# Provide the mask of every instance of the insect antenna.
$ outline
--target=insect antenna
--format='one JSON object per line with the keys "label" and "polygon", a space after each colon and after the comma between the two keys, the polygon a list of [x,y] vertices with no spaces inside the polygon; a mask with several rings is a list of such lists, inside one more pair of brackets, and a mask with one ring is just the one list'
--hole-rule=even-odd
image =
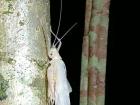
{"label": "insect antenna", "polygon": [[[55,38],[53,42],[52,46],[57,48],[58,52],[62,44],[61,40],[74,28],[72,27],[76,27],[74,26],[78,24],[76,23],[69,28],[61,38],[59,38],[57,37],[59,33],[61,23],[62,11],[62,7],[63,3],[62,5],[62,0],[59,1],[61,1],[60,8],[60,15],[59,13],[60,17],[59,15],[59,21],[56,34],[51,30],[53,29],[49,30],[51,31],[51,33]],[[58,47],[56,47],[58,43],[59,43]],[[56,41],[57,39],[57,43]]]}
{"label": "insect antenna", "polygon": [[55,46],[59,43],[58,42],[62,42],[61,41],[73,28],[78,24],[76,23],[74,24],[65,32],[61,38],[57,38],[60,39],[58,41],[54,46]]}
{"label": "insect antenna", "polygon": [[62,0],[60,0],[61,4],[60,5],[60,12],[59,17],[59,21],[56,34],[53,34],[56,36],[53,42],[53,47],[55,43],[55,42],[57,38],[56,38],[59,32],[61,23],[62,11],[62,7],[63,3],[62,5]]}
{"label": "insect antenna", "polygon": [[[50,31],[55,38],[56,39],[57,39],[60,44],[59,43],[60,48],[62,43],[60,39],[61,38],[59,38],[55,35],[51,29],[50,30]],[[52,47],[56,47],[54,44]]]}

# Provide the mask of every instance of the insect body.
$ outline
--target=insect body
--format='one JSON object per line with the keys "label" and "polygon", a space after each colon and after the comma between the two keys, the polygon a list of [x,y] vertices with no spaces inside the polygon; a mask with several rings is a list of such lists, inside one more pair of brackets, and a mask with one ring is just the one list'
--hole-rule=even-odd
{"label": "insect body", "polygon": [[48,95],[49,101],[48,99],[49,105],[54,105],[55,102],[55,105],[70,105],[69,93],[72,91],[71,86],[70,86],[66,76],[66,68],[64,63],[56,48],[54,47],[50,49],[49,56],[51,58],[50,65],[47,71],[48,83]]}
{"label": "insect body", "polygon": [[48,57],[52,60],[49,61],[50,66],[49,66],[47,71],[48,85],[48,101],[49,105],[70,105],[70,99],[69,95],[71,91],[72,93],[72,89],[67,79],[66,67],[65,64],[62,59],[59,53],[59,51],[61,47],[62,43],[61,42],[62,38],[64,38],[64,36],[77,24],[74,24],[61,38],[60,40],[51,30],[52,36],[53,34],[58,41],[55,44],[54,42],[48,53]]}
{"label": "insect body", "polygon": [[55,39],[48,53],[48,57],[52,60],[49,61],[49,65],[50,65],[48,68],[47,72],[48,84],[48,105],[70,105],[70,97],[69,95],[71,91],[72,93],[72,89],[67,79],[66,67],[65,64],[62,59],[59,53],[59,51],[61,47],[62,43],[61,41],[67,34],[77,23],[74,24],[64,35],[60,38],[57,37],[59,31],[61,19],[62,7],[62,0],[61,0],[61,4],[60,15],[59,23],[58,27],[57,32],[55,35],[52,31],[53,30],[50,30],[52,34],[55,38]]}

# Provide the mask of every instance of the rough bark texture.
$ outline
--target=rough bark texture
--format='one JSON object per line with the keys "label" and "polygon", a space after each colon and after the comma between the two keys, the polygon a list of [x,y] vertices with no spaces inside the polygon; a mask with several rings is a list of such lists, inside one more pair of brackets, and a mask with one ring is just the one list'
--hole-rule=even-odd
{"label": "rough bark texture", "polygon": [[[50,23],[49,25],[50,20],[49,5],[49,0],[0,0],[0,105],[46,105],[46,86],[45,79],[47,58],[47,47],[48,49],[50,45],[49,36],[49,31]],[[44,37],[48,36],[48,38]]]}

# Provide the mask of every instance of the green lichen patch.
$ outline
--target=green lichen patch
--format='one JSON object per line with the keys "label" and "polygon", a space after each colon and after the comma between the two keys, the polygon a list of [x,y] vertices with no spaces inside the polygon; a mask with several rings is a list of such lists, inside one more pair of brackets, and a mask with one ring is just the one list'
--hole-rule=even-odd
{"label": "green lichen patch", "polygon": [[8,10],[4,11],[3,10],[3,14],[13,14],[13,9],[14,11],[13,6],[10,2],[8,5]]}
{"label": "green lichen patch", "polygon": [[23,26],[24,24],[24,22],[20,20],[19,24],[21,25],[19,26]]}
{"label": "green lichen patch", "polygon": [[19,13],[18,11],[17,16],[20,16],[20,12]]}
{"label": "green lichen patch", "polygon": [[8,61],[9,64],[14,64],[16,62],[13,58],[9,58]]}
{"label": "green lichen patch", "polygon": [[46,64],[47,62],[43,60],[38,60],[32,59],[33,63],[34,61],[36,65],[39,70],[44,70],[46,68]]}
{"label": "green lichen patch", "polygon": [[37,61],[37,65],[39,68],[39,69],[43,70],[45,66],[45,62],[44,62],[40,60],[41,61]]}
{"label": "green lichen patch", "polygon": [[3,14],[13,14],[13,12],[7,11],[3,11]]}
{"label": "green lichen patch", "polygon": [[[41,86],[45,83],[43,83],[44,80],[40,78],[35,78],[31,85],[32,87],[43,87]],[[40,88],[40,89],[41,89],[42,88]]]}
{"label": "green lichen patch", "polygon": [[46,92],[45,83],[45,79],[39,78],[35,78],[31,85],[30,85],[34,91],[33,90],[34,95],[40,97],[40,99],[44,100],[46,96]]}
{"label": "green lichen patch", "polygon": [[6,54],[6,52],[0,52],[0,60],[3,60],[5,58]]}
{"label": "green lichen patch", "polygon": [[0,52],[0,56],[6,56],[6,52]]}
{"label": "green lichen patch", "polygon": [[7,97],[6,90],[8,89],[9,85],[8,86],[8,81],[4,79],[2,75],[0,73],[0,101],[5,100]]}
{"label": "green lichen patch", "polygon": [[4,0],[7,2],[13,1],[11,0]]}
{"label": "green lichen patch", "polygon": [[100,59],[96,56],[93,56],[90,60],[90,61],[89,65],[92,66],[93,64],[94,68],[95,68],[100,71],[103,72],[105,71],[106,65],[106,60],[104,59]]}
{"label": "green lichen patch", "polygon": [[13,10],[13,5],[9,3],[8,6],[8,11]]}

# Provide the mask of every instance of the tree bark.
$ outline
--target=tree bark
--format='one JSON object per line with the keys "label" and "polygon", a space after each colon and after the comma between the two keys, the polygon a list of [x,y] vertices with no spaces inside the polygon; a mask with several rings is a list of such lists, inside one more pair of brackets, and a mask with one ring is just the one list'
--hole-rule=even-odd
{"label": "tree bark", "polygon": [[46,64],[48,60],[47,59],[47,51],[50,45],[49,35],[50,35],[49,31],[50,27],[50,13],[49,0],[0,0],[0,105],[46,105],[47,101],[46,92],[46,81],[45,83],[46,75]]}

